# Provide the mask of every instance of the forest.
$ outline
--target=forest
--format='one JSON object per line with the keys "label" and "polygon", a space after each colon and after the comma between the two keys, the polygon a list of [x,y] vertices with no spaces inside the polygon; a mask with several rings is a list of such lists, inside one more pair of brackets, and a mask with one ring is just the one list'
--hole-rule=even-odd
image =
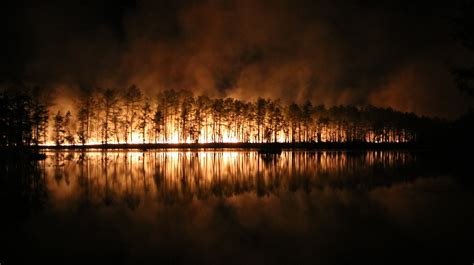
{"label": "forest", "polygon": [[253,101],[244,101],[228,97],[224,98],[212,98],[205,95],[196,95],[186,90],[164,90],[152,98],[145,96],[137,86],[132,85],[125,89],[84,89],[73,100],[76,104],[70,108],[51,112],[52,104],[39,100],[37,89],[19,90],[8,89],[0,90],[0,146],[32,146],[91,145],[173,143],[349,143],[353,142],[372,143],[399,143],[416,142],[428,131],[437,129],[444,121],[397,111],[390,108],[382,108],[371,106],[335,106],[313,105],[310,101],[300,104],[279,100],[260,98]]}

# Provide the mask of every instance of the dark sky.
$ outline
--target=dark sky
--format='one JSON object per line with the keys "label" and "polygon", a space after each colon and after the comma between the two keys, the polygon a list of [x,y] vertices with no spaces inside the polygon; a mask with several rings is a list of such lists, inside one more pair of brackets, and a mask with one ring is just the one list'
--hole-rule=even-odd
{"label": "dark sky", "polygon": [[165,88],[183,88],[213,96],[231,96],[243,99],[253,99],[259,96],[301,102],[309,98],[316,104],[372,104],[420,114],[453,118],[465,111],[467,106],[464,98],[455,87],[450,71],[451,67],[466,64],[472,57],[452,36],[451,17],[456,15],[457,10],[452,1],[434,3],[426,1],[316,0],[202,0],[164,1],[92,0],[84,1],[72,0],[68,1],[13,1],[9,4],[2,3],[0,15],[2,29],[0,79],[3,86],[20,81],[29,84],[39,84],[49,93],[66,97],[75,94],[79,86],[124,88],[134,82],[151,96]]}

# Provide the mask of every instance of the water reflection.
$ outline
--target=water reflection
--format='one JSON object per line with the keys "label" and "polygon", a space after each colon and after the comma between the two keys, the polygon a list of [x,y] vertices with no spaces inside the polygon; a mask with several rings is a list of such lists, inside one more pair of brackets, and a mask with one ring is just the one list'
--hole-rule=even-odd
{"label": "water reflection", "polygon": [[42,210],[49,200],[49,194],[45,174],[45,170],[44,165],[35,162],[18,160],[13,159],[9,160],[0,159],[0,209],[6,214],[2,215],[2,221],[14,221],[27,218],[33,213]]}
{"label": "water reflection", "polygon": [[165,203],[188,202],[195,198],[204,199],[210,196],[227,197],[249,192],[262,196],[289,191],[302,190],[309,193],[312,189],[321,189],[328,186],[336,188],[357,188],[368,189],[381,185],[387,185],[395,181],[405,180],[417,172],[412,170],[416,163],[416,156],[408,152],[286,152],[280,154],[259,154],[253,151],[218,151],[184,152],[180,151],[156,152],[127,152],[58,152],[48,153],[47,160],[43,162],[44,173],[48,183],[48,187],[57,198],[62,200],[80,195],[84,203],[102,203],[109,204],[124,202],[132,209],[138,207],[143,198],[154,198]]}
{"label": "water reflection", "polygon": [[[0,201],[4,213],[25,212],[20,219],[12,218],[10,225],[0,227],[0,233],[7,246],[0,249],[0,262],[7,264],[56,263],[78,264],[99,263],[126,264],[350,264],[357,263],[378,264],[431,263],[438,260],[452,265],[457,260],[471,262],[473,241],[474,195],[447,171],[438,167],[453,168],[450,164],[439,163],[440,156],[436,153],[427,157],[418,152],[309,152],[303,151],[283,152],[279,155],[227,150],[223,151],[75,152],[48,152],[46,160],[38,162],[0,163],[0,190],[5,199]],[[7,214],[3,221],[13,215]]]}

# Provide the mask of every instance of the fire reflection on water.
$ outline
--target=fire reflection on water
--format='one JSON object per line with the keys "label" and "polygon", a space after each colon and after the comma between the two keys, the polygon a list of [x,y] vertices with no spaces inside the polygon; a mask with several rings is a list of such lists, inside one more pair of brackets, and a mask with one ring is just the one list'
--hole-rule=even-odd
{"label": "fire reflection on water", "polygon": [[46,151],[47,159],[39,162],[15,161],[0,163],[0,176],[4,217],[7,224],[0,233],[11,253],[17,253],[13,260],[28,259],[86,264],[92,260],[103,263],[132,264],[142,263],[175,264],[351,264],[345,257],[355,258],[372,263],[393,258],[394,251],[407,254],[397,264],[413,259],[413,253],[425,262],[426,257],[441,261],[434,253],[454,255],[465,260],[471,256],[471,242],[474,199],[471,186],[460,185],[463,181],[472,177],[450,173],[455,164],[437,153],[413,152],[382,152],[284,151],[280,155],[262,154],[252,150],[188,151],[121,151],[105,152],[89,150],[85,152],[73,151]]}
{"label": "fire reflection on water", "polygon": [[322,151],[316,152],[308,152],[298,151],[284,152],[280,155],[260,154],[255,151],[245,151],[227,150],[225,151],[123,151],[105,152],[99,151],[77,152],[48,152],[46,160],[41,165],[48,187],[53,197],[61,201],[83,199],[92,204],[124,202],[131,208],[137,208],[144,200],[153,199],[165,203],[189,202],[194,199],[203,199],[211,196],[228,197],[245,193],[251,193],[261,196],[288,191],[320,189],[329,186],[338,188],[351,187],[370,188],[377,185],[384,185],[393,181],[387,172],[396,168],[402,171],[415,163],[415,155],[404,152],[363,152],[359,153]]}

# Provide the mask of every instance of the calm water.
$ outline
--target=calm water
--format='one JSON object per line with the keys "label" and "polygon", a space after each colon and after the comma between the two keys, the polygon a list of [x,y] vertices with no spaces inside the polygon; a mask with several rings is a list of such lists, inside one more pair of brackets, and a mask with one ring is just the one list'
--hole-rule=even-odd
{"label": "calm water", "polygon": [[86,264],[99,261],[133,264],[147,263],[162,264],[350,264],[362,261],[370,263],[404,263],[460,260],[467,264],[474,262],[473,248],[474,200],[472,184],[464,166],[445,156],[415,152],[371,152],[291,151],[276,155],[261,155],[254,151],[227,150],[223,151],[180,151],[48,152],[46,161],[22,163],[2,162],[0,166],[3,215],[1,265],[37,261]]}

